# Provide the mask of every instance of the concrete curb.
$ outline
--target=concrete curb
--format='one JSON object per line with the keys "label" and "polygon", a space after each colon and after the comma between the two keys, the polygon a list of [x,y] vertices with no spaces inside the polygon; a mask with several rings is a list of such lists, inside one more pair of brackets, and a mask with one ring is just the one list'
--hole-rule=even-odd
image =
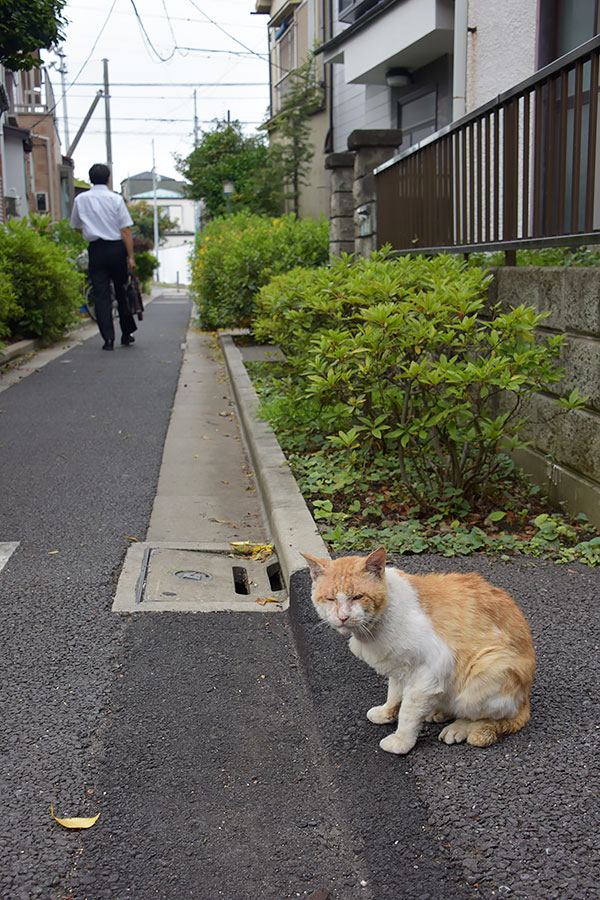
{"label": "concrete curb", "polygon": [[0,352],[0,367],[17,358],[22,357],[36,350],[41,349],[43,345],[40,341],[33,339],[16,342]]}
{"label": "concrete curb", "polygon": [[329,558],[329,554],[276,438],[267,423],[257,418],[259,401],[246,370],[241,354],[228,331],[218,333],[238,412],[243,435],[252,464],[263,502],[270,532],[288,589],[295,573],[306,568],[306,563],[299,554],[299,550],[321,558]]}

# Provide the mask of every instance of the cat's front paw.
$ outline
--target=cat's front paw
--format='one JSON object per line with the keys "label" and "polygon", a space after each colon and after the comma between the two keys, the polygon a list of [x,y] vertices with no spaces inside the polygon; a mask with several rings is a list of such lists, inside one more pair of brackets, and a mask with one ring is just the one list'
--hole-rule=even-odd
{"label": "cat's front paw", "polygon": [[375,724],[388,724],[396,721],[397,718],[398,708],[392,709],[385,705],[371,707],[366,713],[368,720]]}
{"label": "cat's front paw", "polygon": [[416,742],[416,738],[411,735],[406,735],[395,733],[382,739],[379,744],[380,748],[386,752],[400,755],[407,754],[414,746]]}
{"label": "cat's front paw", "polygon": [[464,719],[458,719],[444,728],[439,735],[439,740],[448,744],[461,743],[465,741],[469,734],[472,727],[472,723]]}

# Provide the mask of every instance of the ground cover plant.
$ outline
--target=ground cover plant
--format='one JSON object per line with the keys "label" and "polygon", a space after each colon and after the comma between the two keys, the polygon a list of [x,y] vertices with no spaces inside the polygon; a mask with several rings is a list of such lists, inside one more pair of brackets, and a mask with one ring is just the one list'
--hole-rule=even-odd
{"label": "ground cover plant", "polygon": [[272,218],[242,212],[213,220],[200,232],[191,258],[192,286],[201,326],[208,330],[224,327],[246,327],[253,319],[257,292],[273,277],[298,266],[315,267],[326,262],[329,254],[328,225],[327,220],[298,219],[293,215]]}
{"label": "ground cover plant", "polygon": [[[449,555],[490,549],[505,553],[527,546],[527,551],[566,560],[600,561],[600,540],[583,517],[570,523],[550,511],[512,463],[506,451],[523,445],[518,435],[524,423],[523,404],[535,391],[554,389],[562,375],[555,363],[562,343],[559,336],[542,337],[535,331],[543,318],[524,305],[508,310],[487,304],[488,275],[451,256],[388,259],[385,250],[366,260],[352,261],[346,257],[315,270],[296,270],[274,279],[260,291],[253,330],[257,339],[280,345],[287,355],[285,363],[254,368],[254,377],[262,398],[264,415],[270,420],[327,540],[335,550],[359,550],[384,542],[391,551],[433,551]],[[582,405],[576,391],[556,403],[566,409]]]}

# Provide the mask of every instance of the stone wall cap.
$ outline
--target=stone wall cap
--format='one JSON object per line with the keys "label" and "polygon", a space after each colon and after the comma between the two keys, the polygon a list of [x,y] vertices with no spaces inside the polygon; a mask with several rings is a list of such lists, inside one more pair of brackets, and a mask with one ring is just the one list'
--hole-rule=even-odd
{"label": "stone wall cap", "polygon": [[348,167],[352,167],[354,164],[354,152],[347,151],[343,152],[332,153],[326,156],[325,161],[325,168],[327,169]]}
{"label": "stone wall cap", "polygon": [[356,150],[363,147],[398,147],[402,142],[402,129],[356,129],[349,134],[347,142],[349,150]]}

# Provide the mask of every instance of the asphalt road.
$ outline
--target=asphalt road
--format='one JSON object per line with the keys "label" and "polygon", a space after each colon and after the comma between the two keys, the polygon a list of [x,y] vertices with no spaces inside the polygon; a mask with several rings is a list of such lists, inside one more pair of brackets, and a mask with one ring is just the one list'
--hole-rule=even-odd
{"label": "asphalt road", "polygon": [[[579,566],[492,562],[480,557],[456,562],[414,557],[401,561],[409,572],[435,568],[476,569],[511,591],[530,619],[538,656],[531,725],[485,750],[440,744],[435,738],[440,726],[427,726],[411,755],[401,759],[378,751],[382,730],[366,721],[365,711],[385,693],[382,682],[348,653],[343,639],[319,625],[310,604],[308,574],[296,575],[292,613],[138,614],[128,617],[110,611],[129,537],[145,538],[176,386],[189,308],[170,295],[151,305],[135,346],[102,353],[99,338],[88,340],[0,395],[0,541],[20,541],[0,576],[2,626],[0,746],[1,751],[0,896],[9,900],[48,898],[71,900],[184,900],[285,900],[327,890],[333,900],[418,900],[438,896],[454,900],[503,897],[537,900],[599,897],[598,824],[598,572]],[[49,817],[51,802],[58,816],[101,814],[89,832],[65,831]]]}

